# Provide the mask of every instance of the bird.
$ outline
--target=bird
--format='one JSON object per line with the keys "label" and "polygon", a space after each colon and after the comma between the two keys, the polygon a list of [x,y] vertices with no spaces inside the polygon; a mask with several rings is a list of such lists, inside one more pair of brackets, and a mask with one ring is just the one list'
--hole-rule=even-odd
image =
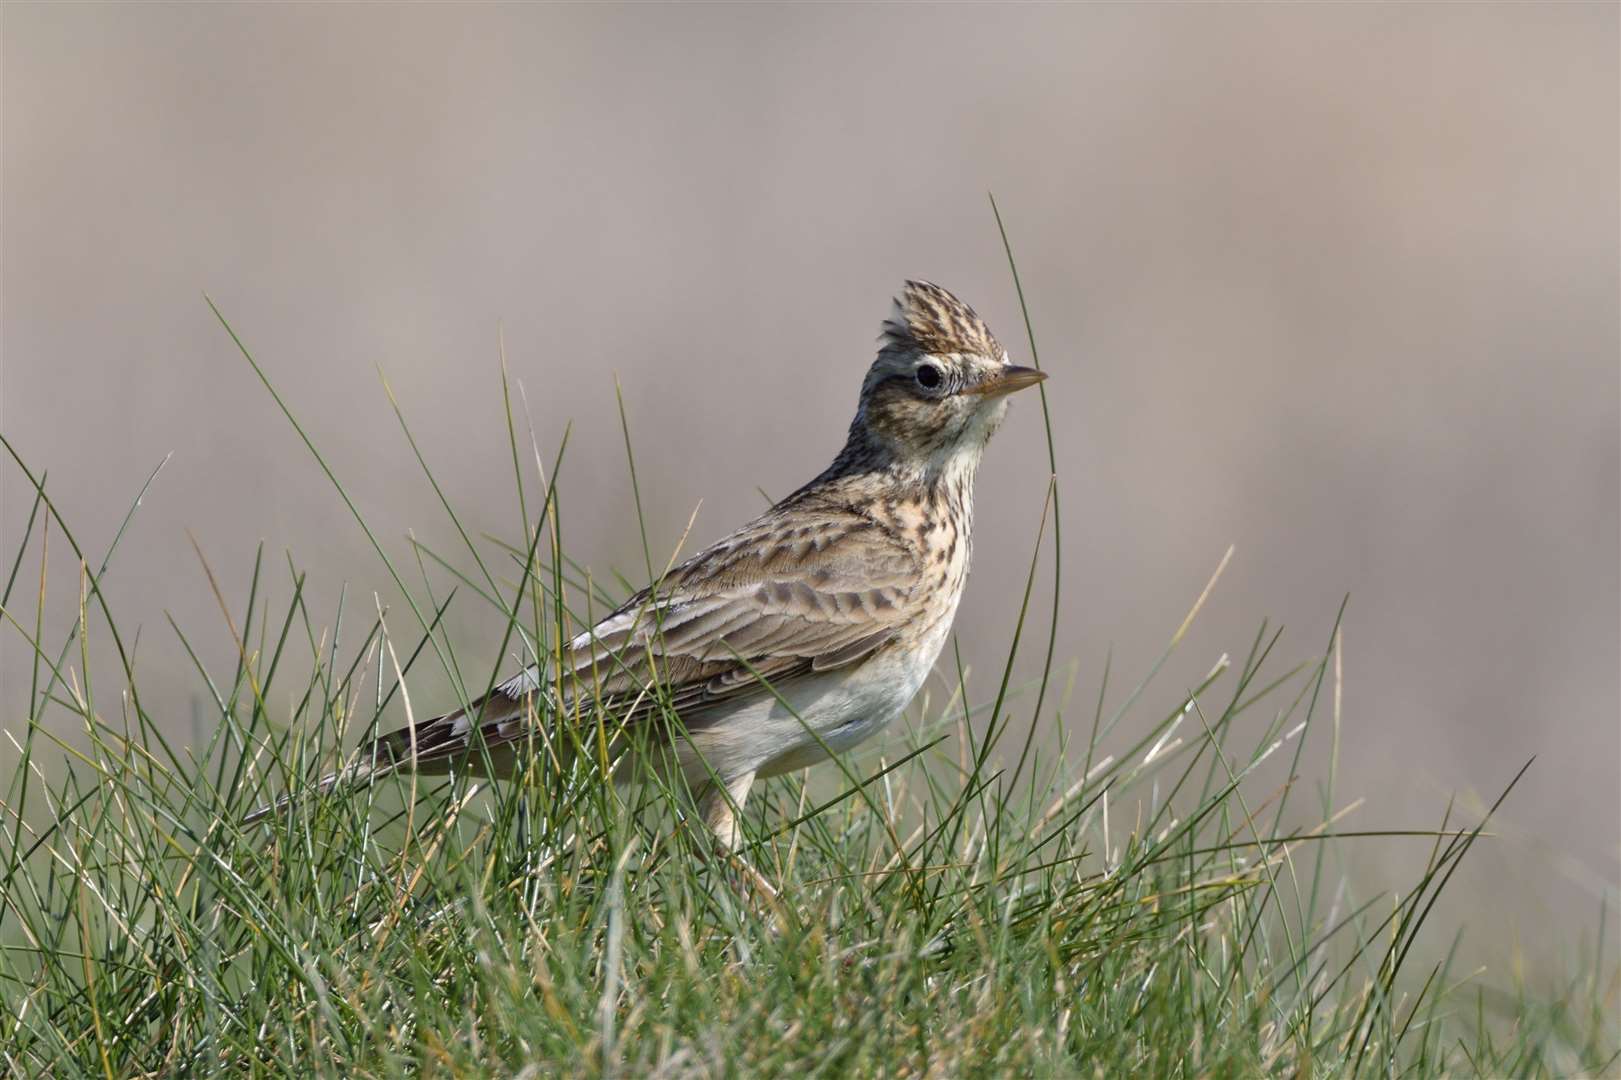
{"label": "bird", "polygon": [[616,781],[633,772],[626,745],[658,746],[697,797],[700,817],[720,849],[735,853],[743,841],[739,815],[756,781],[811,765],[873,737],[901,714],[921,688],[948,638],[970,569],[975,475],[987,444],[1005,417],[1009,395],[1044,381],[1044,371],[1017,365],[973,309],[938,284],[909,279],[892,302],[843,447],[827,468],[758,517],[673,568],[541,661],[530,665],[465,708],[380,736],[317,786],[322,791],[357,787],[394,771],[511,778],[539,748],[560,743],[535,726],[571,722],[578,728],[599,706],[620,731],[649,737],[616,740]]}

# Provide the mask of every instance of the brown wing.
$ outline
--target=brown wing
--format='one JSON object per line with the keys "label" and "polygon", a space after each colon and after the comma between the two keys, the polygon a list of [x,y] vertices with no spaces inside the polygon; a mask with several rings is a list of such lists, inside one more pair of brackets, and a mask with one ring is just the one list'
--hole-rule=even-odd
{"label": "brown wing", "polygon": [[724,711],[751,698],[779,693],[804,676],[853,664],[889,643],[922,608],[917,550],[898,534],[847,508],[835,505],[809,511],[802,502],[788,515],[776,510],[675,568],[656,588],[642,590],[569,644],[556,667],[532,667],[499,686],[470,711],[478,721],[479,739],[473,739],[467,712],[452,713],[418,726],[413,744],[410,728],[388,734],[363,751],[361,760],[405,764],[414,758],[417,769],[440,770],[478,744],[510,754],[512,745],[529,738],[528,723],[536,694],[560,700],[565,714],[593,720],[598,700],[612,719],[633,722],[660,715],[668,703],[688,730],[700,729]]}

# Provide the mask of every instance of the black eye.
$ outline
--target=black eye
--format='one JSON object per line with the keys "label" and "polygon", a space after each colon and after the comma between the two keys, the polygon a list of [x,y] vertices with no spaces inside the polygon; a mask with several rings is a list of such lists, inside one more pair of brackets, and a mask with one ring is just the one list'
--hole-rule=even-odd
{"label": "black eye", "polygon": [[928,363],[919,366],[915,376],[919,385],[926,389],[934,389],[940,386],[942,379],[940,368]]}

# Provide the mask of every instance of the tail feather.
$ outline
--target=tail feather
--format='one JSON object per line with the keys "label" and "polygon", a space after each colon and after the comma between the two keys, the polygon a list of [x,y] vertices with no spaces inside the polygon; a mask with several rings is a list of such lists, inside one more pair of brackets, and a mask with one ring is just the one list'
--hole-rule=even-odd
{"label": "tail feather", "polygon": [[[318,797],[327,795],[341,788],[356,786],[364,780],[355,775],[356,765],[343,770],[326,775],[304,794]],[[277,815],[292,807],[300,796],[288,792],[271,803],[257,808],[243,817],[241,823],[245,826],[253,825],[273,815]],[[371,779],[376,777],[369,775],[364,779]]]}
{"label": "tail feather", "polygon": [[[412,771],[428,775],[444,775],[459,765],[475,776],[509,776],[515,767],[515,747],[526,738],[530,695],[512,696],[502,686],[471,707],[384,734],[361,748],[347,766],[322,778],[306,792],[286,794],[270,804],[257,808],[242,819],[246,826],[287,810],[298,799],[309,796],[320,797],[365,786],[397,771]],[[472,716],[478,718],[475,740]]]}

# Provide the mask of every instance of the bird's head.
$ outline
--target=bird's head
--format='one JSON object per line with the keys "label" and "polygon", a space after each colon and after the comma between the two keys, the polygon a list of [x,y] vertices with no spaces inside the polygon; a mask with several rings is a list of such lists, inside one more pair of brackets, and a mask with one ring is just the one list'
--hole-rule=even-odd
{"label": "bird's head", "polygon": [[1043,381],[1045,374],[1036,369],[1012,365],[1004,348],[970,307],[939,286],[925,281],[908,281],[883,325],[879,352],[863,383],[859,408],[851,430],[852,445],[860,438],[870,450],[890,457],[896,463],[927,474],[939,475],[961,464],[971,470],[1006,412],[1008,394]]}

